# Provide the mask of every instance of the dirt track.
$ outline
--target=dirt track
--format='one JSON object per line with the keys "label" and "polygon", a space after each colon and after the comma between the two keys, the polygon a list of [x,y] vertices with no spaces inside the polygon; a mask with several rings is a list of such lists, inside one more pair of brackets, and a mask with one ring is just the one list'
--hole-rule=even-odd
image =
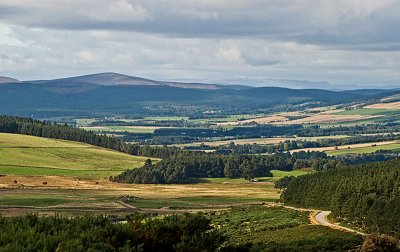
{"label": "dirt track", "polygon": [[320,211],[316,213],[318,214],[312,215],[311,215],[312,217],[311,218],[315,220],[318,224],[330,227],[334,229],[342,230],[345,231],[359,234],[360,235],[366,235],[365,233],[349,228],[341,226],[340,225],[335,223],[331,223],[327,220],[327,216],[332,212],[328,211]]}
{"label": "dirt track", "polygon": [[282,204],[274,204],[274,206],[278,206],[278,205],[286,208],[295,210],[300,211],[306,211],[310,212],[309,219],[311,224],[316,225],[321,225],[329,227],[333,229],[339,230],[341,231],[355,233],[359,235],[366,235],[365,233],[346,227],[340,225],[340,224],[336,223],[332,223],[327,220],[327,216],[332,212],[328,211],[323,211],[315,209],[302,208],[298,208],[289,206],[286,206]]}

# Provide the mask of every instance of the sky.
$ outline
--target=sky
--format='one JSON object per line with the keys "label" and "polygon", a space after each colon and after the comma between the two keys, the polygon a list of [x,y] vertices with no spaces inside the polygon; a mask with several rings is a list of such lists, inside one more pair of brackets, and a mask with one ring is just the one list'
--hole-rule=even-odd
{"label": "sky", "polygon": [[296,80],[323,81],[345,85],[350,84],[378,86],[400,85],[400,0],[202,0],[34,0],[0,0],[0,75],[24,80],[57,78],[102,72],[114,72],[160,80],[184,80],[209,82],[240,81],[256,82],[271,78]]}

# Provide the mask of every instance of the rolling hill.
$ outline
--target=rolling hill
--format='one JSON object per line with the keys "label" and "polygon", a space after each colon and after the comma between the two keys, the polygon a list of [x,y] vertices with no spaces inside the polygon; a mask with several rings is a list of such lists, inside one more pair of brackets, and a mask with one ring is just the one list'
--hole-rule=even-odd
{"label": "rolling hill", "polygon": [[250,87],[237,85],[229,86],[213,84],[197,83],[172,82],[164,81],[159,81],[116,73],[109,72],[107,73],[102,73],[58,79],[50,80],[28,81],[30,83],[40,84],[47,85],[62,87],[63,86],[70,86],[73,82],[73,86],[89,84],[95,85],[106,86],[128,85],[129,86],[155,86],[168,87],[187,88],[194,89],[213,90],[229,88],[230,89],[244,89]]}
{"label": "rolling hill", "polygon": [[130,155],[98,147],[82,143],[23,135],[16,134],[0,133],[0,174],[5,175],[13,174],[14,175],[54,175],[96,177],[106,177],[118,174],[125,170],[142,166],[147,158]]}
{"label": "rolling hill", "polygon": [[52,80],[32,81],[24,81],[21,85],[7,84],[0,85],[0,114],[18,115],[43,118],[65,116],[86,116],[131,115],[140,116],[144,114],[148,116],[155,115],[197,116],[201,115],[206,111],[223,114],[242,113],[262,113],[272,111],[274,107],[287,108],[299,104],[329,105],[358,100],[379,99],[390,95],[394,95],[400,91],[375,90],[371,92],[361,91],[345,91],[341,92],[317,89],[294,89],[275,87],[262,87],[256,88],[247,86],[229,86],[213,84],[164,82],[113,73],[103,73],[97,74]]}

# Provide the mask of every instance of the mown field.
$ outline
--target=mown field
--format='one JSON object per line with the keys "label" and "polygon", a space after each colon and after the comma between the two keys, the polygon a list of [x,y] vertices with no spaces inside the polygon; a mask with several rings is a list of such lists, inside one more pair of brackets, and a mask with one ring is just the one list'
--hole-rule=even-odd
{"label": "mown field", "polygon": [[0,133],[0,174],[7,175],[7,174],[20,175],[55,175],[88,177],[106,177],[118,174],[127,169],[141,167],[147,158],[134,156],[81,143],[21,135]]}

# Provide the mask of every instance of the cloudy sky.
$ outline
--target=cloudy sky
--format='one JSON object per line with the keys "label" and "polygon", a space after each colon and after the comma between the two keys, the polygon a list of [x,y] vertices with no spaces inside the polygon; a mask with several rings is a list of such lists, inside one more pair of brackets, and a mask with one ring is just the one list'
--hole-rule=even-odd
{"label": "cloudy sky", "polygon": [[0,75],[22,79],[45,79],[100,72],[116,72],[162,80],[195,80],[206,81],[267,78],[324,81],[341,84],[386,85],[400,84],[400,0],[186,0],[34,0],[0,0]]}

